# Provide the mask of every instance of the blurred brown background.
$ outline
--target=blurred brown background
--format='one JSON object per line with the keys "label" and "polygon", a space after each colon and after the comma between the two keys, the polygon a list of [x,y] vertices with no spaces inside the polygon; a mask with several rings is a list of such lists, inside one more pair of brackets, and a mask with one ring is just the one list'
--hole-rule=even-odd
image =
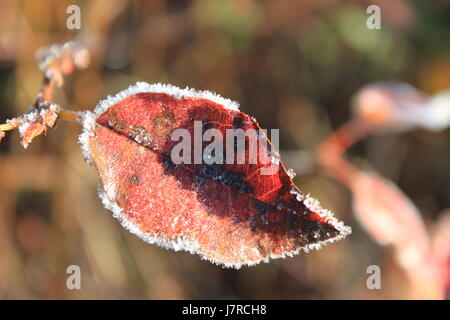
{"label": "blurred brown background", "polygon": [[[122,228],[102,206],[96,194],[98,179],[95,170],[84,162],[76,139],[81,129],[76,124],[61,122],[45,137],[40,137],[25,151],[20,145],[17,131],[7,136],[0,145],[0,298],[5,299],[167,299],[201,298],[301,299],[324,298],[337,299],[408,298],[408,284],[402,271],[393,261],[390,250],[374,243],[353,217],[349,190],[312,166],[310,153],[333,130],[350,118],[350,98],[355,91],[369,82],[387,80],[408,82],[431,94],[450,87],[450,3],[446,1],[390,1],[288,0],[266,1],[247,0],[149,1],[4,1],[0,1],[0,122],[24,112],[34,101],[42,76],[35,59],[36,49],[53,43],[77,40],[89,47],[92,55],[89,67],[68,77],[63,90],[58,90],[55,101],[74,110],[92,109],[101,98],[117,92],[138,81],[159,82],[214,91],[241,104],[241,110],[255,117],[263,128],[280,128],[282,153],[287,166],[297,171],[296,183],[306,192],[312,194],[353,228],[353,234],[346,239],[309,254],[238,270],[222,269],[187,253],[169,251],[142,242]],[[352,163],[377,172],[397,183],[419,208],[427,226],[432,225],[439,212],[450,206],[450,163],[449,130],[438,133],[416,131],[372,137],[357,144],[350,153]],[[81,266],[82,290],[67,290],[65,269],[72,264]],[[369,30],[366,26],[368,4],[381,5],[382,30]],[[382,272],[382,290],[368,290],[366,268],[373,264],[380,265]],[[81,7],[81,30],[68,30],[66,7],[75,3]]]}

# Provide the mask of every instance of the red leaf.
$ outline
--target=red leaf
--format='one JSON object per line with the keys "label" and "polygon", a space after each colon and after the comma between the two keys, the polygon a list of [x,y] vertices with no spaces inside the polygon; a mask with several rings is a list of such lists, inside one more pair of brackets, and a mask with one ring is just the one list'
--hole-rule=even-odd
{"label": "red leaf", "polygon": [[[230,267],[253,264],[275,258],[294,255],[302,250],[317,249],[324,244],[343,238],[351,232],[350,228],[337,221],[330,211],[322,209],[317,201],[308,196],[304,196],[293,183],[281,162],[279,170],[270,175],[261,175],[261,169],[272,165],[259,162],[255,164],[185,164],[175,165],[171,160],[171,148],[178,142],[171,139],[171,133],[178,128],[188,129],[193,135],[193,122],[201,120],[204,127],[219,129],[225,135],[226,128],[259,129],[257,122],[246,114],[237,111],[237,104],[212,93],[177,88],[169,85],[139,83],[113,97],[101,102],[93,113],[87,113],[84,123],[84,133],[79,137],[87,159],[97,167],[103,186],[100,195],[104,204],[125,227],[145,241],[176,250],[184,250],[198,254],[211,261]],[[264,151],[278,163],[279,157],[268,144]],[[245,151],[248,157],[248,144]]]}

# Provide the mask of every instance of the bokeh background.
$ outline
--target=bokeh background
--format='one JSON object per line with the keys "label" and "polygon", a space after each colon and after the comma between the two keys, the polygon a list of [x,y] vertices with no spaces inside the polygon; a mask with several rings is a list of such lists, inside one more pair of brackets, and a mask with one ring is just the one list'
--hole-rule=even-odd
{"label": "bokeh background", "polygon": [[[159,82],[214,91],[241,104],[241,110],[255,117],[263,128],[280,128],[282,155],[286,165],[297,172],[296,183],[353,228],[353,235],[319,251],[240,270],[222,269],[187,253],[169,251],[144,243],[122,228],[102,206],[96,194],[98,179],[95,170],[84,162],[77,140],[81,128],[76,124],[61,121],[46,137],[38,137],[26,151],[20,146],[17,132],[8,135],[0,144],[0,299],[7,299],[312,299],[401,299],[415,297],[429,297],[427,291],[412,297],[407,277],[395,260],[389,246],[379,246],[353,216],[350,191],[315,166],[312,155],[317,145],[351,116],[351,96],[369,82],[388,80],[407,82],[430,94],[450,87],[450,1],[421,1],[391,0],[380,1],[292,0],[262,1],[253,0],[143,1],[19,1],[1,0],[0,5],[0,122],[24,113],[34,101],[42,76],[34,56],[39,47],[75,39],[91,49],[91,62],[88,68],[69,75],[62,90],[57,90],[55,101],[74,110],[92,109],[101,98],[119,91],[138,81]],[[419,209],[427,228],[431,230],[439,213],[450,206],[450,162],[449,131],[433,132],[416,130],[408,132],[373,136],[358,143],[349,152],[349,160],[358,166],[378,173],[396,183]],[[366,26],[368,4],[378,4],[381,8],[382,30],[369,30]],[[368,290],[366,267],[375,264],[382,269],[382,290]],[[66,29],[67,7],[72,4],[80,5],[82,19],[81,30]],[[80,266],[82,274],[82,290],[68,290],[66,268],[73,264]]]}

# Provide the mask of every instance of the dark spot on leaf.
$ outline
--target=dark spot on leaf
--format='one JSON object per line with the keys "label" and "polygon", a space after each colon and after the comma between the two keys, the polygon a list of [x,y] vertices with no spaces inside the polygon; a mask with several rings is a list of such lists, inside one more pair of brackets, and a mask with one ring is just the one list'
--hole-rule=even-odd
{"label": "dark spot on leaf", "polygon": [[244,193],[251,193],[252,189],[246,182],[245,176],[239,173],[234,172],[226,170],[224,165],[218,164],[212,164],[210,165],[203,165],[198,172],[200,176],[211,178],[219,182],[232,187]]}
{"label": "dark spot on leaf", "polygon": [[156,115],[151,118],[153,125],[153,131],[157,136],[164,137],[170,133],[176,125],[175,120],[175,116],[172,111],[171,112],[168,108],[164,107],[161,114]]}
{"label": "dark spot on leaf", "polygon": [[242,116],[240,115],[236,115],[238,116],[234,117],[232,125],[233,125],[233,128],[238,129],[242,128],[243,126],[243,120],[244,120]]}
{"label": "dark spot on leaf", "polygon": [[178,166],[173,163],[173,162],[168,159],[164,157],[162,158],[162,162],[164,166],[165,170],[170,171],[172,171],[176,169],[177,167]]}
{"label": "dark spot on leaf", "polygon": [[129,177],[129,183],[133,185],[136,185],[140,183],[140,177],[136,175],[131,175],[133,176]]}
{"label": "dark spot on leaf", "polygon": [[268,213],[276,210],[274,206],[271,205],[258,200],[257,199],[253,199],[253,203],[256,210],[258,211],[260,219],[263,224],[267,224],[268,222],[266,218]]}
{"label": "dark spot on leaf", "polygon": [[205,178],[197,174],[195,174],[194,177],[196,183],[200,185],[203,185],[204,181],[205,183]]}
{"label": "dark spot on leaf", "polygon": [[203,120],[202,123],[202,133],[206,133],[204,132],[210,129],[214,128],[214,124],[207,120]]}

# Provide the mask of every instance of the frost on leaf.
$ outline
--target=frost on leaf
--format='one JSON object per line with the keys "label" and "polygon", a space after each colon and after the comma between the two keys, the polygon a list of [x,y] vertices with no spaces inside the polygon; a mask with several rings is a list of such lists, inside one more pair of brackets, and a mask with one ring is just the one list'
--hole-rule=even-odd
{"label": "frost on leaf", "polygon": [[[171,150],[176,142],[171,140],[171,132],[182,127],[194,135],[194,121],[200,121],[209,128],[216,128],[225,135],[226,130],[238,127],[244,129],[259,129],[257,122],[246,114],[238,111],[236,103],[212,93],[178,88],[168,85],[139,83],[99,103],[94,113],[86,113],[84,124],[84,131],[80,139],[87,160],[95,165],[101,178],[100,196],[104,204],[125,227],[145,241],[176,250],[185,250],[217,264],[238,268],[243,265],[251,265],[274,258],[291,256],[303,250],[318,249],[325,244],[341,239],[351,232],[350,228],[337,221],[331,212],[322,208],[318,202],[309,196],[305,196],[293,183],[282,162],[277,160],[280,169],[269,175],[262,175],[260,170],[272,165],[271,161],[253,164],[174,164],[171,160]],[[270,142],[266,140],[264,152],[273,157]],[[248,144],[244,152],[248,155]]]}

